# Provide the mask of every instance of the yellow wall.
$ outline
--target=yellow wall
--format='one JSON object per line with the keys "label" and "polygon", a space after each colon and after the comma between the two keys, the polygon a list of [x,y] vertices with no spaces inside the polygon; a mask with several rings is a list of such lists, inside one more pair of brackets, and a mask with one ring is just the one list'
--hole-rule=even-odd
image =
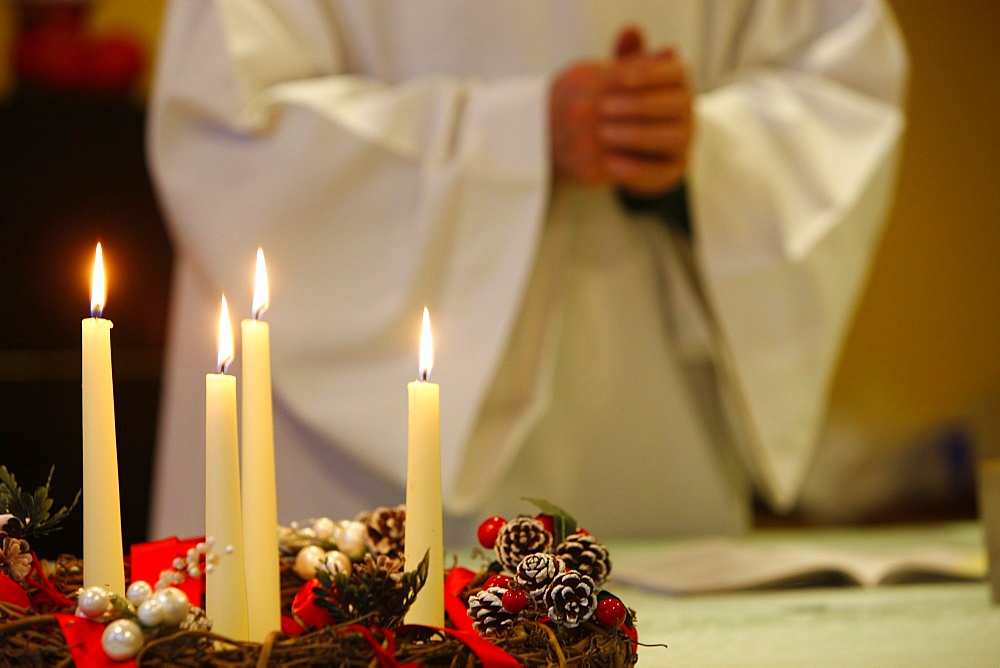
{"label": "yellow wall", "polygon": [[903,438],[948,420],[966,417],[976,406],[1000,408],[1000,212],[996,193],[1000,174],[1000,43],[997,39],[1000,3],[976,0],[892,0],[911,58],[911,82],[908,106],[909,126],[899,184],[898,197],[831,394],[834,408],[855,417],[880,435]]}

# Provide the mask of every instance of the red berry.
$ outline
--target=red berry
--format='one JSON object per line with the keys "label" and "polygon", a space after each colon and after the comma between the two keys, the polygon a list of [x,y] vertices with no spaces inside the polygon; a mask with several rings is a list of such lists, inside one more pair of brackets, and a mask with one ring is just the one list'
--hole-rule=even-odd
{"label": "red berry", "polygon": [[554,517],[549,514],[539,514],[535,516],[535,519],[542,523],[543,526],[550,534],[555,535],[555,524]]}
{"label": "red berry", "polygon": [[489,577],[483,584],[482,589],[488,589],[491,587],[500,587],[505,589],[509,588],[512,579],[510,576],[503,574],[496,574]]}
{"label": "red berry", "polygon": [[502,606],[505,611],[512,614],[520,613],[527,606],[527,595],[523,590],[517,589],[509,589],[502,594],[501,602]]}
{"label": "red berry", "polygon": [[487,549],[493,549],[495,545],[498,534],[500,530],[506,522],[505,518],[498,516],[492,516],[481,523],[477,532],[478,539],[481,545]]}
{"label": "red berry", "polygon": [[617,598],[613,596],[609,596],[600,600],[597,605],[595,613],[596,618],[599,624],[604,627],[610,629],[614,629],[620,627],[626,618],[627,611],[625,605]]}

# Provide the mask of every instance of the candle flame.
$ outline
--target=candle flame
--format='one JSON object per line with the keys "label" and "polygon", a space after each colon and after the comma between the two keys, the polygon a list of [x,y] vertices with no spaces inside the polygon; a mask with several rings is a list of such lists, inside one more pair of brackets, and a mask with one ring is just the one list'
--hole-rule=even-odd
{"label": "candle flame", "polygon": [[253,305],[253,319],[259,320],[267,309],[269,305],[269,287],[263,250],[260,248],[257,249]]}
{"label": "candle flame", "polygon": [[430,322],[428,309],[425,307],[423,311],[422,330],[421,334],[420,347],[419,367],[420,379],[428,381],[433,364],[433,344],[430,326]]}
{"label": "candle flame", "polygon": [[217,368],[219,373],[226,373],[229,365],[232,361],[234,357],[233,349],[234,347],[233,334],[226,297],[222,295],[221,306],[218,334],[218,357]]}
{"label": "candle flame", "polygon": [[92,278],[91,301],[91,316],[97,318],[101,317],[106,301],[106,285],[103,258],[102,246],[98,241],[96,248]]}

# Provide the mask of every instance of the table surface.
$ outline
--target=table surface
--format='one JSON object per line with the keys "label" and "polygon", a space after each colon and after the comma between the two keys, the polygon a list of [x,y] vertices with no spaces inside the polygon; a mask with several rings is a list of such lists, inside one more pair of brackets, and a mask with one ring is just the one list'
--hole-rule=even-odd
{"label": "table surface", "polygon": [[[992,604],[986,582],[954,582],[856,587],[826,587],[753,591],[694,596],[672,596],[612,582],[607,587],[637,612],[641,643],[663,643],[669,647],[641,647],[639,666],[1000,666],[1000,605]],[[750,542],[772,542],[790,539],[817,545],[845,546],[872,544],[905,546],[937,540],[982,547],[981,530],[976,522],[932,527],[921,526],[878,529],[820,531],[806,530],[757,532],[745,539]],[[609,544],[613,556],[645,555],[657,549],[655,542]]]}

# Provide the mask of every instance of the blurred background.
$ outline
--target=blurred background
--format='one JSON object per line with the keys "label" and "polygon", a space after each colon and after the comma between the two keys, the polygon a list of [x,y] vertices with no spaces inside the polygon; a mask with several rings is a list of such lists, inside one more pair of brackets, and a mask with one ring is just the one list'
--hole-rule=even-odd
{"label": "blurred background", "polygon": [[[89,315],[89,278],[96,241],[103,242],[109,289],[106,317],[113,320],[115,398],[125,545],[145,540],[172,252],[147,175],[143,143],[144,108],[165,1],[103,0],[78,1],[0,0],[0,279],[7,306],[0,321],[0,459],[27,489],[43,484],[54,463],[53,494],[58,505],[69,502],[81,484],[80,320]],[[975,516],[975,460],[1000,454],[1000,317],[1000,215],[994,201],[1000,151],[1000,43],[996,39],[1000,3],[977,0],[891,0],[912,57],[908,131],[896,203],[831,392],[831,424],[799,509],[789,518],[777,518],[760,506],[758,523],[858,523],[965,518]],[[63,531],[31,545],[40,553],[82,553],[82,513],[77,509]]]}

